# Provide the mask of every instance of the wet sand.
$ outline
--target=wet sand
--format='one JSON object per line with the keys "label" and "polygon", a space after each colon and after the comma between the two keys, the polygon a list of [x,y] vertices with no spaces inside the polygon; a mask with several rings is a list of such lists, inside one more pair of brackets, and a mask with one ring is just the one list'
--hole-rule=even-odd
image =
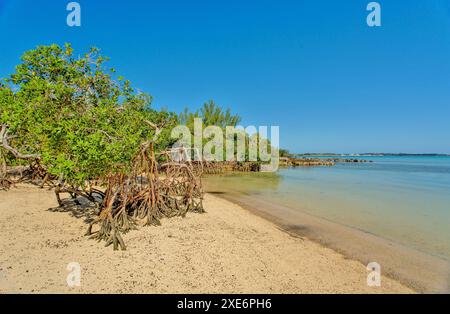
{"label": "wet sand", "polygon": [[[185,218],[163,219],[161,227],[142,227],[125,235],[124,239],[128,247],[127,251],[115,251],[83,236],[86,229],[87,216],[76,208],[62,210],[57,208],[53,192],[28,186],[21,186],[6,192],[0,192],[0,293],[230,293],[412,293],[411,289],[393,279],[383,276],[380,287],[367,287],[367,271],[365,265],[304,237],[282,231],[278,226],[228,201],[209,194],[205,195],[206,214],[189,213]],[[67,266],[72,261],[81,265],[81,286],[71,288],[66,284]]]}
{"label": "wet sand", "polygon": [[307,238],[341,253],[348,258],[360,261],[365,265],[371,262],[377,262],[381,267],[382,273],[398,281],[419,292],[428,293],[450,293],[450,267],[449,262],[441,258],[429,255],[357,229],[339,224],[302,212],[297,209],[261,200],[254,196],[233,192],[210,192],[238,204],[251,212],[275,223],[282,229],[292,234]]}

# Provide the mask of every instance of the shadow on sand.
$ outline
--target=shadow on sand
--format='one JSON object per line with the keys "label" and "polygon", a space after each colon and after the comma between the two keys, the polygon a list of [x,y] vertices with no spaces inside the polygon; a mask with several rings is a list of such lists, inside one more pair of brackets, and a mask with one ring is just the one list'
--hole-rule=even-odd
{"label": "shadow on sand", "polygon": [[75,199],[70,198],[62,199],[62,206],[53,207],[48,209],[49,211],[53,212],[68,213],[72,216],[78,219],[82,219],[86,223],[91,223],[98,214],[99,209],[96,205],[90,202],[83,198],[79,197]]}

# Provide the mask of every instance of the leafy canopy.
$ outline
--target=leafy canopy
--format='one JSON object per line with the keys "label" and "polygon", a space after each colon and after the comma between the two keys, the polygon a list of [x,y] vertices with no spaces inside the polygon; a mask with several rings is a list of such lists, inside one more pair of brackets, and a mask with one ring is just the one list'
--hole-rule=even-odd
{"label": "leafy canopy", "polygon": [[225,111],[212,100],[204,103],[202,107],[194,112],[190,112],[188,108],[185,108],[184,112],[179,114],[179,121],[193,130],[194,118],[200,118],[202,122],[205,127],[210,126],[216,126],[220,127],[225,130],[226,126],[231,126],[235,127],[240,123],[241,117],[237,115],[232,114],[230,109],[226,109]]}
{"label": "leafy canopy", "polygon": [[[66,180],[81,184],[86,180],[128,171],[132,160],[142,143],[152,138],[155,131],[147,125],[146,120],[158,125],[166,121],[176,124],[176,117],[173,113],[156,111],[150,107],[152,99],[150,95],[136,92],[131,86],[130,82],[121,78],[117,81],[113,79],[114,70],[105,66],[106,57],[101,56],[98,49],[93,48],[82,57],[75,57],[71,46],[67,43],[63,48],[57,45],[41,46],[24,54],[21,59],[22,63],[16,67],[16,71],[0,85],[0,124],[6,124],[11,135],[10,144],[24,153],[40,154],[40,161],[50,174],[62,177]],[[162,131],[157,149],[163,149],[170,144],[169,131]]]}

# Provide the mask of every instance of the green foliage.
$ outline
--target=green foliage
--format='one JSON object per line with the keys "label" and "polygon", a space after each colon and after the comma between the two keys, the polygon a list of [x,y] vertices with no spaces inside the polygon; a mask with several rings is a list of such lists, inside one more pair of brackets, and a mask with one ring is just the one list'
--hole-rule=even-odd
{"label": "green foliage", "polygon": [[[7,124],[11,135],[10,144],[23,153],[40,154],[42,164],[50,174],[57,176],[63,175],[64,179],[75,184],[82,184],[85,180],[128,171],[132,160],[142,143],[152,138],[155,132],[144,122],[147,120],[159,125],[165,121],[176,124],[176,116],[168,112],[159,112],[150,108],[152,96],[135,92],[128,80],[115,81],[111,76],[115,71],[105,66],[106,58],[100,55],[98,49],[93,48],[82,57],[75,57],[71,46],[67,44],[62,48],[57,45],[41,46],[22,55],[22,63],[16,67],[16,71],[0,87],[0,123]],[[160,136],[159,149],[163,149],[170,144],[169,131],[164,131]]]}
{"label": "green foliage", "polygon": [[[221,128],[224,136],[223,143],[227,141],[226,127],[236,127],[241,121],[241,116],[234,114],[232,114],[230,109],[223,109],[212,100],[208,101],[210,102],[204,103],[203,107],[193,113],[187,108],[185,108],[184,112],[180,113],[178,117],[180,123],[187,126],[193,135],[194,133],[194,118],[200,118],[204,128],[211,126],[217,126]],[[260,134],[256,133],[257,134],[250,135],[243,130],[238,128],[234,129],[235,133],[230,135],[230,139],[234,141],[234,156],[237,160],[237,144],[238,134],[243,136],[245,139],[245,145],[244,160],[249,161],[250,153],[249,149],[251,140],[255,141],[259,148],[259,145],[264,145],[267,152],[271,152],[271,147],[270,142],[266,139],[260,139]],[[203,146],[211,139],[203,137]],[[257,151],[257,159],[261,161],[259,149]],[[223,156],[226,157],[226,148],[224,145],[223,150]]]}
{"label": "green foliage", "polygon": [[205,103],[201,109],[194,112],[190,112],[188,108],[185,108],[184,112],[180,113],[179,118],[180,123],[186,125],[193,131],[193,124],[195,118],[201,118],[203,123],[203,127],[212,126],[216,126],[220,127],[224,129],[228,126],[237,126],[241,119],[238,115],[232,115],[230,109],[226,109],[225,111],[212,100],[208,101],[210,102]]}
{"label": "green foliage", "polygon": [[282,157],[292,158],[294,156],[288,151],[290,150],[284,149],[279,149],[279,156]]}

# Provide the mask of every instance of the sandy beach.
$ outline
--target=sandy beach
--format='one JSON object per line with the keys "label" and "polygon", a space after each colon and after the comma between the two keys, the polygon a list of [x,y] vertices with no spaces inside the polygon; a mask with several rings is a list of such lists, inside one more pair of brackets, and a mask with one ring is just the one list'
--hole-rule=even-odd
{"label": "sandy beach", "polygon": [[[383,277],[381,287],[368,287],[366,283],[367,271],[362,263],[347,259],[343,255],[307,239],[293,236],[279,229],[273,224],[228,201],[209,194],[205,196],[206,214],[189,214],[184,218],[164,219],[161,227],[142,227],[125,235],[125,240],[128,246],[127,251],[115,251],[83,236],[86,226],[86,216],[75,210],[55,210],[56,202],[53,192],[30,186],[22,186],[0,194],[0,293],[209,293],[408,293],[414,291],[391,279]],[[66,268],[69,262],[78,262],[81,267],[81,287],[67,287],[66,278],[69,272]]]}
{"label": "sandy beach", "polygon": [[220,192],[221,197],[230,201],[275,224],[290,234],[306,238],[342,254],[349,259],[359,261],[365,265],[373,261],[381,265],[382,273],[421,293],[448,293],[450,268],[448,261],[422,252],[364,231],[344,225],[339,224],[295,209],[262,200],[256,197],[243,194],[244,193]]}

